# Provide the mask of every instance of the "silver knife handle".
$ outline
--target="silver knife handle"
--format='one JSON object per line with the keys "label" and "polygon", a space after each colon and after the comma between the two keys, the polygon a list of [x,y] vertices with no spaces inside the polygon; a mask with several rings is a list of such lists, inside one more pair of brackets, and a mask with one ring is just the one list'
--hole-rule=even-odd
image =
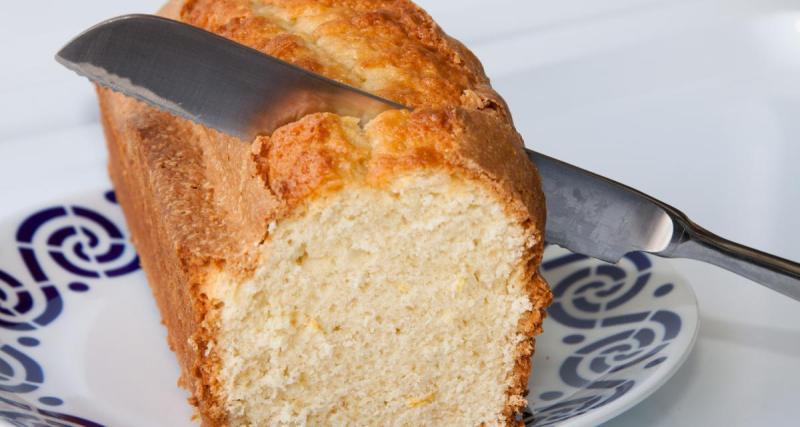
{"label": "silver knife handle", "polygon": [[675,218],[683,227],[682,233],[675,233],[676,239],[663,251],[657,253],[657,255],[674,258],[688,258],[710,263],[752,280],[796,300],[800,301],[800,264],[724,239],[695,224],[685,218]]}

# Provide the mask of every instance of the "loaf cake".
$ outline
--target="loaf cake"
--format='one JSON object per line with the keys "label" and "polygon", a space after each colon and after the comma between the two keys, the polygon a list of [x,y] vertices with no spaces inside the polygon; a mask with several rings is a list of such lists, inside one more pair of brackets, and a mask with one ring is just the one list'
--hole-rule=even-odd
{"label": "loaf cake", "polygon": [[188,390],[204,426],[431,425],[473,426],[513,425],[524,400],[535,336],[539,331],[551,293],[537,270],[542,255],[545,208],[537,172],[527,158],[504,101],[494,92],[475,55],[440,29],[425,12],[407,0],[182,0],[169,2],[159,13],[216,33],[312,71],[412,107],[385,112],[366,123],[328,113],[313,113],[252,141],[241,141],[101,88],[97,89],[110,157],[110,174],[182,372],[180,384]]}

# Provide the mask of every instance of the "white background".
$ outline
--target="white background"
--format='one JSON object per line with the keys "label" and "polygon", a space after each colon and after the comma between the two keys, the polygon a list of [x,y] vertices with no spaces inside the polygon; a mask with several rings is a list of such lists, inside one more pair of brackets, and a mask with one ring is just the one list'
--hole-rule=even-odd
{"label": "white background", "polygon": [[[509,102],[518,127],[530,147],[626,183],[678,207],[704,226],[729,238],[793,259],[800,259],[800,5],[800,0],[459,0],[420,0],[444,29],[467,44],[480,56],[497,89]],[[627,413],[609,422],[608,426],[759,425],[796,425],[800,416],[800,304],[734,275],[693,261],[672,262],[693,283],[701,308],[701,329],[697,346],[683,368],[660,390]],[[58,179],[60,167],[36,168],[45,159],[70,158],[72,176],[104,182],[103,171],[91,166],[106,155],[95,142],[66,148],[47,134],[71,135],[97,141],[97,115],[91,85],[57,65],[51,56],[73,35],[104,18],[128,12],[155,11],[160,0],[7,1],[0,22],[0,216],[68,193],[74,181]],[[36,156],[18,154],[15,148],[34,144],[42,147]]]}

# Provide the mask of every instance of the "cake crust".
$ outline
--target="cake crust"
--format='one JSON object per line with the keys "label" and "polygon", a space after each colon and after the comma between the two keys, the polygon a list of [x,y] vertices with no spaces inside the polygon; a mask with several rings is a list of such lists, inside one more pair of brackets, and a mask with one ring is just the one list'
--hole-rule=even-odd
{"label": "cake crust", "polygon": [[110,156],[109,171],[168,332],[168,340],[182,367],[181,385],[188,389],[205,426],[227,425],[223,392],[218,381],[219,359],[215,349],[217,303],[205,287],[209,276],[221,271],[245,277],[254,270],[256,248],[265,240],[269,223],[291,215],[299,207],[320,195],[356,181],[378,186],[405,171],[432,167],[481,181],[492,188],[509,214],[524,226],[531,241],[527,253],[527,287],[533,307],[518,323],[518,333],[528,338],[518,345],[503,415],[510,425],[515,412],[523,406],[535,335],[539,333],[551,292],[537,271],[542,256],[545,207],[538,174],[527,157],[504,100],[493,90],[476,57],[461,44],[444,34],[427,14],[407,0],[343,0],[173,0],[159,14],[195,25],[318,73],[412,107],[412,111],[388,111],[361,128],[354,120],[323,113],[310,115],[248,143],[170,115],[106,89],[97,89]]}

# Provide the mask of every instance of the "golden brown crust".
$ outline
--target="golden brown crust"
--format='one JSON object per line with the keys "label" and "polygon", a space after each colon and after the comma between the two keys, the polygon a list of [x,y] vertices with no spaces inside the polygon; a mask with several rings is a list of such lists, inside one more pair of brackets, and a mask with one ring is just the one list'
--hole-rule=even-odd
{"label": "golden brown crust", "polygon": [[207,276],[223,268],[227,273],[246,275],[253,266],[249,256],[264,238],[269,222],[283,217],[322,192],[333,191],[355,181],[379,186],[401,172],[423,168],[438,168],[485,182],[504,202],[507,209],[529,232],[532,247],[526,255],[531,299],[535,308],[520,320],[518,330],[526,339],[519,346],[503,415],[513,424],[513,413],[523,405],[535,335],[540,332],[545,308],[550,302],[549,289],[536,271],[542,255],[545,209],[538,176],[526,156],[503,99],[492,90],[478,60],[463,45],[445,35],[425,12],[407,0],[171,0],[160,14],[196,25],[313,71],[414,107],[413,111],[393,111],[382,114],[362,129],[356,121],[329,114],[313,114],[248,144],[158,111],[107,90],[98,90],[110,155],[110,172],[169,333],[169,341],[183,368],[182,384],[189,389],[205,425],[226,425],[222,391],[216,381],[217,362],[214,347],[214,302],[209,300],[203,287]]}
{"label": "golden brown crust", "polygon": [[183,369],[181,384],[192,391],[192,400],[208,425],[217,425],[223,410],[211,391],[216,377],[208,370],[213,364],[204,359],[205,353],[197,350],[206,347],[213,334],[206,319],[209,309],[207,300],[202,298],[197,289],[204,280],[204,265],[220,258],[216,255],[233,245],[223,240],[228,233],[218,233],[221,225],[209,203],[209,190],[205,187],[200,155],[185,136],[193,133],[188,124],[175,122],[168,114],[150,110],[117,94],[102,89],[98,92],[109,153],[109,171],[150,284],[167,328],[170,348],[175,352]]}
{"label": "golden brown crust", "polygon": [[[179,19],[337,80],[364,88],[374,93],[412,107],[424,106],[435,107],[460,105],[465,90],[470,89],[481,96],[493,98],[496,104],[503,103],[492,90],[478,60],[460,43],[445,35],[429,15],[408,0],[267,0],[253,2],[249,0],[188,0],[181,9]],[[351,62],[342,58],[356,58]]]}

